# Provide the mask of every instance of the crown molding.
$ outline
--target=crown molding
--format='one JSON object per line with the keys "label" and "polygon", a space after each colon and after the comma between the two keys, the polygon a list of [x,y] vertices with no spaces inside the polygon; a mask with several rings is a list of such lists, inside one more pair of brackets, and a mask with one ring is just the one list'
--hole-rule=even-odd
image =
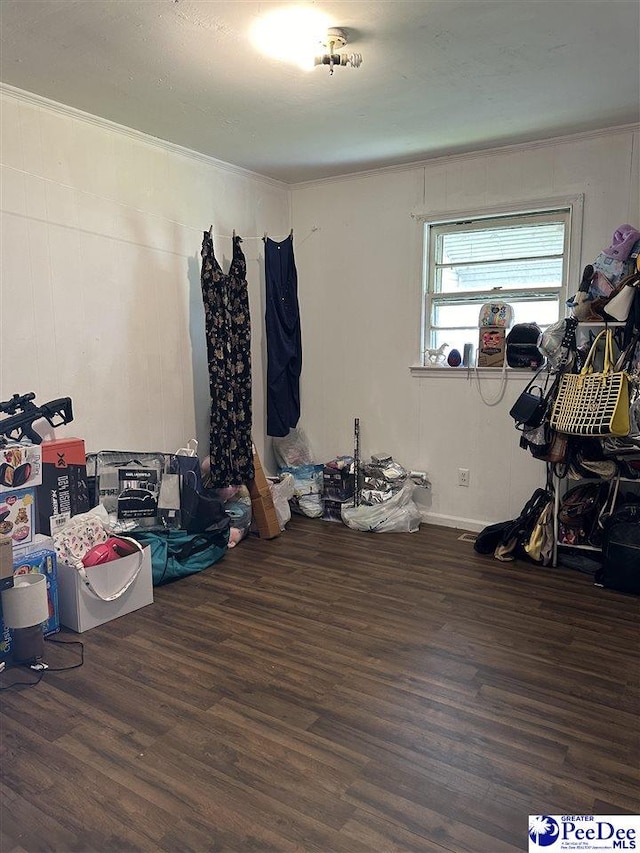
{"label": "crown molding", "polygon": [[112,121],[24,90],[0,82],[0,96],[6,96],[37,107],[114,132],[139,142],[143,142],[171,153],[180,155],[240,177],[251,179],[285,191],[289,189],[289,185],[286,183],[182,146],[117,123]]}
{"label": "crown molding", "polygon": [[468,161],[484,157],[529,151],[541,148],[582,141],[618,134],[640,132],[640,123],[627,124],[564,135],[522,143],[516,143],[454,154],[433,156],[407,163],[385,166],[305,181],[288,184],[290,190],[303,189],[330,183],[398,172],[409,171],[433,165]]}
{"label": "crown molding", "polygon": [[384,166],[299,182],[287,182],[270,177],[134,129],[129,127],[10,85],[0,81],[0,96],[7,96],[95,126],[103,128],[127,137],[217,168],[234,175],[261,182],[277,189],[289,191],[389,173],[410,171],[432,165],[469,161],[477,158],[526,151],[563,144],[588,140],[616,134],[640,132],[640,124],[634,123],[586,131],[522,143],[517,143],[455,154],[428,157],[406,163]]}

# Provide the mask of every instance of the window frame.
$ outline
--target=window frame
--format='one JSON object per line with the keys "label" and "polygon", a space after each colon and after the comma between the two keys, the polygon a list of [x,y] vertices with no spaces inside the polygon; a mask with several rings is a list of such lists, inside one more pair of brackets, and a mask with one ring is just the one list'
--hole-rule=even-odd
{"label": "window frame", "polygon": [[[565,301],[568,297],[570,282],[576,282],[576,289],[580,280],[581,243],[584,195],[542,199],[471,210],[441,213],[424,213],[414,214],[414,218],[419,222],[422,232],[421,246],[422,252],[421,277],[421,311],[419,367],[427,370],[425,351],[430,345],[432,326],[431,322],[433,301],[434,297],[443,296],[434,292],[435,240],[430,238],[433,227],[452,226],[504,219],[505,223],[512,222],[522,217],[550,214],[560,211],[567,216],[567,227],[565,231],[563,258],[567,261],[563,266],[563,280],[560,288],[546,288],[558,294],[560,319],[566,315]],[[519,288],[513,291],[505,290],[470,291],[468,295],[475,300],[482,296],[482,303],[498,299],[509,302],[509,298],[522,300],[529,291],[533,300],[533,289]],[[464,302],[465,292],[451,295],[450,302]],[[535,293],[543,292],[545,288],[538,288]],[[486,368],[490,370],[500,370],[500,368]]]}

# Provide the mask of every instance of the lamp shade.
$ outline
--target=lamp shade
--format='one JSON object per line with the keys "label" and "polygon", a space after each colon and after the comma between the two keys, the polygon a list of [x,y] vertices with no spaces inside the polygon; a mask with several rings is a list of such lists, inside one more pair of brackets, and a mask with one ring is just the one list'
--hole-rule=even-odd
{"label": "lamp shade", "polygon": [[29,573],[15,577],[14,586],[2,591],[2,606],[4,622],[7,627],[15,629],[27,628],[40,624],[49,618],[46,582],[45,575],[38,573]]}

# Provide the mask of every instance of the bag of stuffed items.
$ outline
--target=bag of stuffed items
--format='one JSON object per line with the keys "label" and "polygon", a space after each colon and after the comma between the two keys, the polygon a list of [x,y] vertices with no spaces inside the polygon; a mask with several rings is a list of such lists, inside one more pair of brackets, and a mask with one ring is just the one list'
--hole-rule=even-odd
{"label": "bag of stuffed items", "polygon": [[153,585],[157,586],[205,570],[221,560],[227,550],[229,530],[228,520],[224,529],[189,535],[185,530],[168,528],[164,530],[146,531],[137,531],[131,535],[143,546],[148,545],[150,549]]}

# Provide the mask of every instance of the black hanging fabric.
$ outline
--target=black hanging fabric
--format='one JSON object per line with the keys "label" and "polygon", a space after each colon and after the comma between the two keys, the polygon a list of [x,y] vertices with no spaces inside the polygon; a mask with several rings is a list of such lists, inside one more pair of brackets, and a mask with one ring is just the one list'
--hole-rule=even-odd
{"label": "black hanging fabric", "polygon": [[297,275],[293,247],[293,234],[280,243],[265,237],[266,325],[267,357],[267,435],[277,437],[286,436],[291,428],[296,427],[300,416],[300,398],[299,383],[302,367],[302,355],[301,332],[297,291]]}
{"label": "black hanging fabric", "polygon": [[228,274],[224,274],[215,256],[211,233],[205,230],[201,252],[202,258],[201,281],[205,318],[211,404],[210,437],[210,463],[211,487],[218,488],[245,483],[254,478],[254,472],[251,433],[252,429],[251,334],[245,257],[240,247],[241,237],[233,235],[233,256]]}

